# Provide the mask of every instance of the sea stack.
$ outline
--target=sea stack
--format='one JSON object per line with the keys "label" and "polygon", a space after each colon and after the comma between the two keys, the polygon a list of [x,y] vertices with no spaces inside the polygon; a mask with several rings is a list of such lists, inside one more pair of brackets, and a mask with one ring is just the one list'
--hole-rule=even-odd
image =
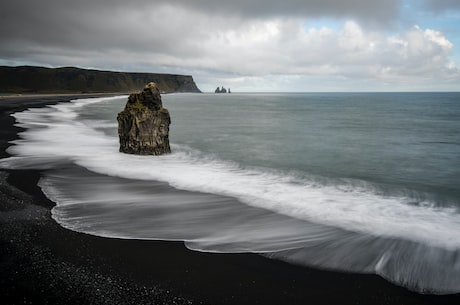
{"label": "sea stack", "polygon": [[163,108],[161,98],[160,92],[155,83],[151,82],[145,86],[142,92],[138,93],[132,93],[129,97],[124,110],[117,115],[120,146],[119,152],[142,155],[159,155],[171,152],[169,142],[169,126],[171,122],[170,116],[168,110]]}

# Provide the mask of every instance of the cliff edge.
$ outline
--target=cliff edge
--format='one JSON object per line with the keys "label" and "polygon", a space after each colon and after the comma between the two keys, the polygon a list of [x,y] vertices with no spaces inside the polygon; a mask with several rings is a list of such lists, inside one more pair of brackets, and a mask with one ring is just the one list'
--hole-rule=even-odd
{"label": "cliff edge", "polygon": [[123,93],[132,92],[150,82],[155,82],[161,93],[182,92],[201,92],[190,75],[161,74],[155,73],[140,73],[91,70],[72,67],[50,68],[31,66],[19,66],[15,67],[7,66],[0,66],[0,93],[29,94],[54,93],[68,93],[72,94],[83,93]]}

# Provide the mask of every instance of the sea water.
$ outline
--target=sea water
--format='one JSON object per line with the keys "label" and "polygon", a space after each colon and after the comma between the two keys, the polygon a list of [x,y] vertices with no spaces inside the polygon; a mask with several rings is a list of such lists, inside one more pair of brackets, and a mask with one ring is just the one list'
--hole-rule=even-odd
{"label": "sea water", "polygon": [[45,170],[40,185],[46,195],[57,203],[52,211],[54,219],[63,226],[73,230],[106,237],[184,241],[187,247],[199,251],[235,253],[252,252],[302,265],[335,270],[378,274],[392,282],[419,292],[440,294],[460,292],[460,93],[282,93],[276,94],[163,94],[163,104],[171,112],[170,138],[173,154],[160,156],[138,156],[119,153],[116,116],[124,107],[128,96],[79,100],[13,114],[18,124],[27,129],[8,151],[13,157],[1,160],[0,166],[8,168],[36,168]]}

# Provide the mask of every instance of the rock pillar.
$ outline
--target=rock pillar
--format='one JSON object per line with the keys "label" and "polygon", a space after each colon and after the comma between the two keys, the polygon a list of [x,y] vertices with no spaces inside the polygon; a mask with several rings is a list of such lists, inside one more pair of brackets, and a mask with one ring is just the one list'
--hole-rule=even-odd
{"label": "rock pillar", "polygon": [[124,110],[118,114],[118,130],[120,145],[120,152],[132,154],[145,155],[159,155],[171,152],[169,142],[169,126],[171,122],[170,116],[168,110],[163,108],[160,93],[155,83],[152,82],[146,85],[141,93],[134,93],[130,95]]}

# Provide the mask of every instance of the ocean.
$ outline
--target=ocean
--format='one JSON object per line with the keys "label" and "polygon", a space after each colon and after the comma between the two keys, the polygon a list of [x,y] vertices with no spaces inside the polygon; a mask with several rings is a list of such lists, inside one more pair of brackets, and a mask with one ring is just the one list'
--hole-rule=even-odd
{"label": "ocean", "polygon": [[105,237],[184,241],[187,247],[196,251],[232,253],[251,252],[303,266],[350,272],[378,274],[393,283],[421,293],[443,294],[460,293],[460,93],[303,93],[233,94],[168,94],[162,96],[163,104],[171,113],[170,137],[172,154],[160,156],[138,156],[119,153],[116,116],[124,107],[128,96],[85,99],[14,113],[18,125],[26,129],[8,150],[12,157],[0,160],[0,167],[12,169],[30,168],[44,170],[39,184],[45,194],[57,204],[52,211],[53,218],[61,225],[72,230]]}

